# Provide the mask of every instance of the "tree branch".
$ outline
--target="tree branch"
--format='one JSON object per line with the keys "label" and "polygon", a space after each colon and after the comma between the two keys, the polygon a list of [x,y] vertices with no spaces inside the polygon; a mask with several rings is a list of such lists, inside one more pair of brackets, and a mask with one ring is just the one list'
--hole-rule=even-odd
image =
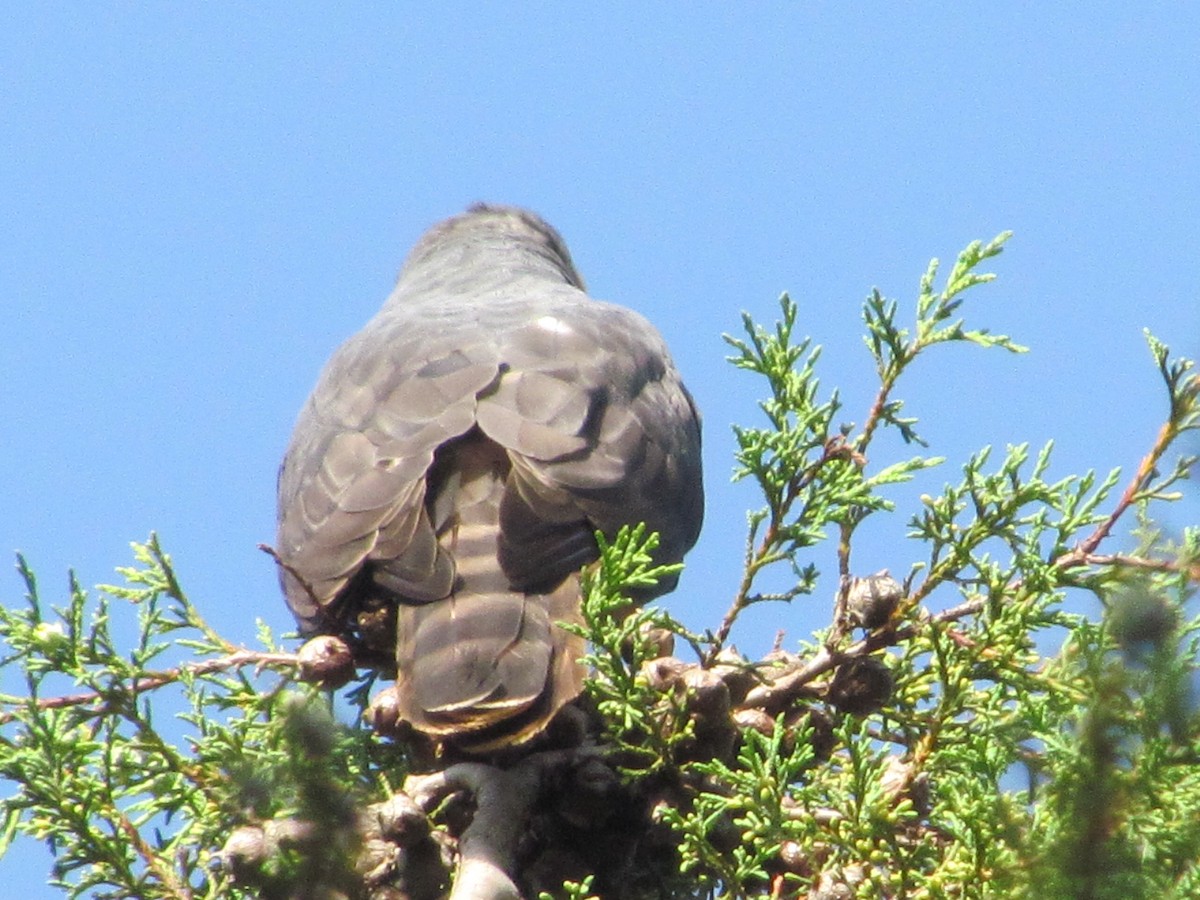
{"label": "tree branch", "polygon": [[[127,689],[134,695],[142,694],[179,681],[185,675],[196,677],[245,666],[252,665],[259,669],[272,666],[282,666],[288,668],[298,668],[297,654],[290,653],[253,651],[242,649],[228,655],[187,664],[160,672],[150,673],[134,681]],[[68,708],[104,700],[105,694],[100,691],[88,691],[75,694],[55,696],[38,700],[32,705],[39,710]],[[103,702],[85,713],[90,718],[103,715],[109,711],[108,702]],[[0,713],[0,725],[6,724],[18,718],[19,712],[14,710]],[[28,704],[5,697],[1,702],[24,706]]]}

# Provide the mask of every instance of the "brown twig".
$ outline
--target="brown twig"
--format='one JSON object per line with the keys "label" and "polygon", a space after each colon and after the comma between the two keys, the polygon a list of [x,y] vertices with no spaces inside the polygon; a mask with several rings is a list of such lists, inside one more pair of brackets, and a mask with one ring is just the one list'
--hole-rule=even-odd
{"label": "brown twig", "polygon": [[182,882],[168,866],[163,865],[160,856],[145,842],[136,826],[122,812],[116,820],[119,829],[141,858],[149,871],[153,873],[164,887],[181,900],[189,900],[193,895],[189,886]]}
{"label": "brown twig", "polygon": [[1160,429],[1155,443],[1149,452],[1143,457],[1136,473],[1124,490],[1120,499],[1108,517],[1076,548],[1054,562],[1059,569],[1067,569],[1086,564],[1097,548],[1108,536],[1117,522],[1136,501],[1138,496],[1153,478],[1159,461],[1178,433],[1172,422],[1166,422]]}
{"label": "brown twig", "polygon": [[1191,581],[1200,582],[1200,561],[1182,562],[1173,560],[1155,559],[1126,554],[1113,554],[1105,555],[1091,554],[1084,559],[1085,564],[1095,566],[1117,566],[1161,572],[1174,572],[1184,574]]}
{"label": "brown twig", "polygon": [[[122,688],[134,695],[145,693],[178,681],[186,674],[195,677],[250,665],[259,669],[269,666],[283,666],[294,669],[297,665],[297,655],[292,653],[269,653],[242,649],[221,657],[186,664],[160,672],[151,672]],[[105,694],[100,691],[88,691],[75,694],[62,695],[40,699],[34,704],[38,710],[68,708],[104,700]],[[6,724],[20,716],[18,711],[0,712],[0,725]],[[107,710],[107,703],[103,702],[88,712],[90,717],[104,714]]]}
{"label": "brown twig", "polygon": [[[820,470],[831,461],[849,458],[860,466],[866,462],[838,436],[827,440],[821,457],[790,480],[785,493],[777,507],[769,511],[769,520],[766,531],[747,561],[737,592],[718,629],[703,659],[703,666],[708,667],[714,663],[723,648],[738,617],[757,598],[749,592],[757,575],[765,566],[784,558],[778,548],[780,531],[791,507],[808,485],[815,481]],[[786,593],[783,598],[791,599]]]}
{"label": "brown twig", "polygon": [[322,610],[326,604],[322,602],[308,581],[292,566],[284,561],[276,549],[265,543],[258,543],[257,548],[271,557],[277,566],[293,578],[304,590],[318,611]]}
{"label": "brown twig", "polygon": [[854,449],[859,453],[864,454],[881,420],[892,389],[895,385],[900,372],[913,359],[920,348],[915,342],[909,345],[912,350],[906,353],[902,360],[896,360],[892,370],[881,380],[880,388],[873,402],[858,438],[854,441]]}

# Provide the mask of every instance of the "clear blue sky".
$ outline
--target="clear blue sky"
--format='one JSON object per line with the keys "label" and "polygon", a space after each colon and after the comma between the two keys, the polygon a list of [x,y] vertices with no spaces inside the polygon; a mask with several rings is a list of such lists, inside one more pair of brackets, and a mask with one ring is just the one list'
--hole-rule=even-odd
{"label": "clear blue sky", "polygon": [[[1165,413],[1164,395],[1140,332],[1146,325],[1181,354],[1200,354],[1200,307],[1194,275],[1200,195],[1200,16],[1193,5],[1091,4],[922,5],[907,14],[885,4],[670,5],[367,6],[298,5],[38,5],[9,10],[0,37],[0,305],[0,551],[25,551],[50,599],[61,600],[69,566],[90,586],[130,560],[127,544],[157,529],[193,599],[230,638],[252,641],[255,615],[282,632],[289,624],[270,562],[254,546],[273,537],[275,471],[295,415],[329,352],[377,310],[410,244],[428,225],[478,199],[523,204],[540,212],[562,231],[593,294],[638,308],[661,327],[706,418],[707,528],[671,606],[693,627],[715,626],[736,585],[749,489],[730,486],[732,422],[753,422],[760,385],[724,364],[720,333],[737,330],[742,309],[769,323],[784,289],[801,302],[802,330],[824,346],[823,383],[843,389],[845,420],[863,420],[874,376],[860,337],[859,303],[873,285],[909,305],[930,256],[949,261],[971,239],[1017,232],[994,268],[1001,278],[968,301],[967,320],[1032,346],[1027,356],[955,347],[928,357],[899,389],[934,451],[952,460],[924,488],[956,478],[958,461],[983,445],[1058,440],[1054,473],[1136,465]],[[792,643],[829,620],[830,592],[749,616],[737,643],[757,653],[784,627]],[[857,567],[905,572],[919,549],[903,538],[905,515],[868,530]],[[43,885],[48,856],[25,846],[0,863],[7,892],[31,899],[54,896]],[[19,579],[0,573],[0,600],[19,603]],[[1168,517],[1176,527],[1200,519],[1195,502]]]}

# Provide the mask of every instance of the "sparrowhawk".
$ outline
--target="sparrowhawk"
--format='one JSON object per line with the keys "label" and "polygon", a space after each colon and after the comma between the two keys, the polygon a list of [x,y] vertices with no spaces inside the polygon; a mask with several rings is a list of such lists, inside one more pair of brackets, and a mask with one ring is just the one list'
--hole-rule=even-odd
{"label": "sparrowhawk", "polygon": [[279,474],[277,553],[284,592],[304,634],[343,633],[368,657],[373,649],[395,664],[401,716],[421,732],[473,752],[520,743],[540,733],[558,710],[580,693],[582,641],[555,624],[580,621],[579,571],[598,557],[596,531],[612,537],[623,525],[644,522],[661,536],[656,562],[678,562],[697,539],[703,515],[699,416],[659,334],[644,317],[628,309],[589,298],[559,234],[535,214],[513,207],[477,205],[427,231],[410,253],[395,288],[377,315],[333,354],[298,419]]}

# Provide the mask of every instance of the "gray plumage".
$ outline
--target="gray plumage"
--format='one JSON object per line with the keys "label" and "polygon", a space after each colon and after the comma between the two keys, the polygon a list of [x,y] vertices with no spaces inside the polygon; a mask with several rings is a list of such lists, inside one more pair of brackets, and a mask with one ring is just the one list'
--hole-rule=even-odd
{"label": "gray plumage", "polygon": [[650,323],[632,310],[588,298],[560,236],[541,219],[521,209],[480,205],[433,228],[416,244],[382,310],[331,357],[299,418],[280,471],[277,544],[284,594],[304,633],[347,633],[368,644],[372,611],[396,609],[395,659],[402,716],[420,730],[468,749],[482,750],[528,740],[580,691],[582,644],[553,623],[579,620],[578,571],[598,556],[594,535],[643,521],[661,535],[659,562],[678,562],[698,537],[703,512],[699,417],[660,336]]}

